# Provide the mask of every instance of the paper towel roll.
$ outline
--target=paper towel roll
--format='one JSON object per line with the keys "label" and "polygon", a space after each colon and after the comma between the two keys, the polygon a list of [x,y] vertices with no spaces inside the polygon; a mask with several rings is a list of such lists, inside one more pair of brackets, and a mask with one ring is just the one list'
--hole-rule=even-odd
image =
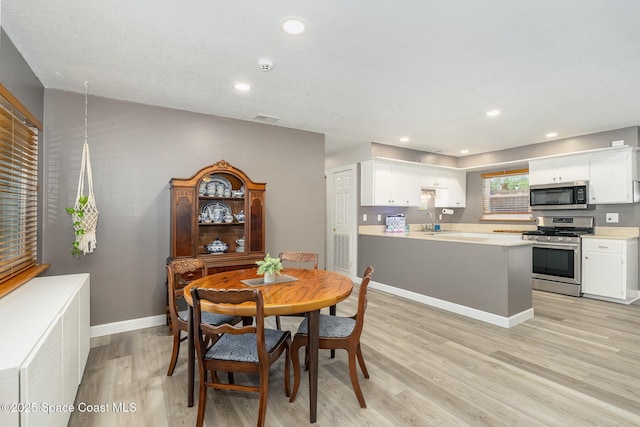
{"label": "paper towel roll", "polygon": [[445,209],[447,208],[443,209],[442,210],[442,214],[452,215],[455,212],[451,209]]}

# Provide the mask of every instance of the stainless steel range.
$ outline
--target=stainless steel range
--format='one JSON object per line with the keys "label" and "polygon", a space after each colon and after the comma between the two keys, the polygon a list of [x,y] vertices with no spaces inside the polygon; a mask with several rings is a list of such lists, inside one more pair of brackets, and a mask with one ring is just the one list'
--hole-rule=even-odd
{"label": "stainless steel range", "polygon": [[522,236],[523,240],[530,240],[534,242],[532,249],[533,259],[533,289],[537,289],[574,296],[581,296],[581,235],[593,234],[594,217],[537,217],[538,225],[537,230],[524,232]]}

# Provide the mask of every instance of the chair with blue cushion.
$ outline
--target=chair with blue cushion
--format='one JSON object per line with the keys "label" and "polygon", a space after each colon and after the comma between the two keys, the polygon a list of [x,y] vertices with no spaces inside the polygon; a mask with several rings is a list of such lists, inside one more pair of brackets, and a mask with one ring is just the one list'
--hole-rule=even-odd
{"label": "chair with blue cushion", "polygon": [[[171,260],[167,266],[167,277],[170,327],[173,337],[173,347],[171,359],[167,374],[167,376],[171,376],[174,371],[178,357],[181,342],[187,339],[188,325],[188,311],[184,302],[183,289],[187,284],[194,280],[207,275],[207,271],[206,264],[200,259],[187,258]],[[203,321],[213,324],[231,323],[235,324],[243,320],[239,317],[225,316],[212,313],[205,313],[203,317]]]}
{"label": "chair with blue cushion", "polygon": [[[361,351],[360,339],[364,323],[364,315],[367,303],[367,290],[374,268],[370,266],[364,272],[359,291],[357,312],[354,316],[348,317],[335,316],[320,314],[319,333],[319,349],[344,349],[348,352],[349,369],[352,385],[361,407],[365,409],[366,405],[358,380],[358,375],[356,367],[356,358],[365,378],[370,378]],[[293,402],[297,393],[300,382],[299,348],[308,346],[308,323],[306,317],[299,327],[293,339],[291,349],[294,373],[294,387],[289,401]]]}
{"label": "chair with blue cushion", "polygon": [[[264,328],[264,305],[262,293],[259,289],[225,290],[191,288],[194,311],[194,340],[199,369],[199,398],[197,422],[198,427],[202,426],[206,403],[206,394],[208,388],[255,392],[259,393],[258,427],[265,426],[270,366],[275,363],[283,352],[285,353],[284,379],[286,396],[290,395],[290,383],[289,351],[291,340],[291,332]],[[203,301],[214,304],[237,305],[249,302],[255,303],[256,308],[255,325],[236,326],[229,324],[215,326],[204,322]],[[232,381],[224,383],[219,380],[216,372],[237,372],[259,374],[259,386],[237,384]],[[216,340],[210,340],[211,337],[220,337]],[[208,378],[210,371],[212,379]]]}
{"label": "chair with blue cushion", "polygon": [[[279,255],[279,259],[283,262],[283,266],[286,262],[297,263],[304,263],[313,264],[313,269],[318,269],[318,253],[298,252],[281,252]],[[281,321],[280,316],[276,316],[276,325],[277,329],[281,329]],[[331,314],[335,314],[336,306],[334,305],[329,308],[332,310]],[[288,316],[304,317],[304,314],[293,314]]]}

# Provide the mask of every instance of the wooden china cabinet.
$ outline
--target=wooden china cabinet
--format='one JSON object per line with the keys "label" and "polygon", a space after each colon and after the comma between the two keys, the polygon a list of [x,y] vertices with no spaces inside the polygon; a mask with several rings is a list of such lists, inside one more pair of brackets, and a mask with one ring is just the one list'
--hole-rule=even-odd
{"label": "wooden china cabinet", "polygon": [[[189,258],[199,257],[205,261],[210,274],[230,270],[257,267],[255,262],[265,257],[265,196],[266,184],[253,182],[247,175],[224,160],[218,162],[202,169],[189,178],[182,179],[174,178],[170,180],[171,202],[171,250],[170,259]],[[224,243],[229,246],[223,251]],[[210,246],[213,241],[218,244]],[[241,244],[244,237],[244,246]]]}

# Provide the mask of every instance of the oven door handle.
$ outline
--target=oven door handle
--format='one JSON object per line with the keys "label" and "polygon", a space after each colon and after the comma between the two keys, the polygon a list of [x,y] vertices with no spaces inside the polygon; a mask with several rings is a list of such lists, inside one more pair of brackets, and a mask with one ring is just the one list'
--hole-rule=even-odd
{"label": "oven door handle", "polygon": [[579,249],[580,245],[575,243],[535,243],[531,246],[546,249],[563,249],[567,250],[572,248],[575,250]]}

